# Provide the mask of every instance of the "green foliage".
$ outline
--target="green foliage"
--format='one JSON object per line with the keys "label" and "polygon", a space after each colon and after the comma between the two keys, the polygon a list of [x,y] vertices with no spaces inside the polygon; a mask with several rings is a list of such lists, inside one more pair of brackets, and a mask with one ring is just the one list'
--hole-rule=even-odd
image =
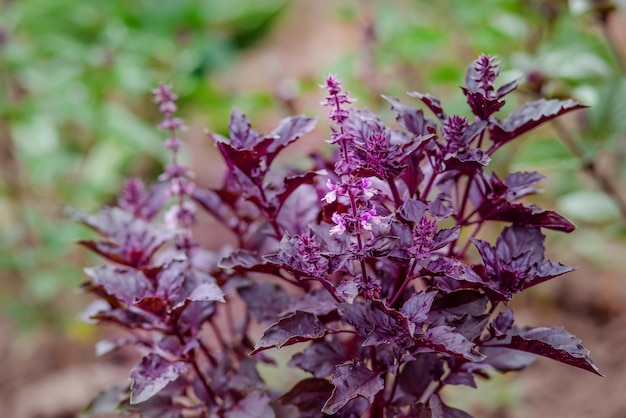
{"label": "green foliage", "polygon": [[0,187],[0,226],[3,238],[0,242],[0,270],[5,278],[2,304],[15,316],[30,325],[51,314],[48,309],[60,290],[75,287],[81,278],[70,265],[77,262],[72,242],[80,235],[74,225],[60,213],[64,205],[95,209],[108,200],[128,175],[149,176],[160,171],[166,160],[161,137],[149,122],[153,117],[147,113],[150,90],[160,81],[174,82],[184,96],[182,104],[192,109],[200,107],[199,100],[230,110],[231,101],[218,96],[207,79],[211,73],[229,68],[242,50],[252,46],[268,32],[285,6],[285,0],[244,1],[192,0],[157,2],[143,0],[94,2],[23,0],[0,5],[0,154],[7,157],[2,160]]}

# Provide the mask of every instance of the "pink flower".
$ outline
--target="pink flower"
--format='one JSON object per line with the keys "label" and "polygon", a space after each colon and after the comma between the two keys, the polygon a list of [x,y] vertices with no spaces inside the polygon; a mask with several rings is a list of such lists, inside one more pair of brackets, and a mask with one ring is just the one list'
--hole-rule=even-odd
{"label": "pink flower", "polygon": [[329,204],[333,202],[337,199],[337,191],[339,187],[339,186],[333,183],[332,183],[330,179],[328,179],[326,183],[326,185],[330,190],[324,197],[322,200],[324,200]]}
{"label": "pink flower", "polygon": [[343,234],[346,230],[345,221],[344,217],[341,214],[335,213],[332,216],[332,220],[336,225],[329,230],[331,231],[329,231],[331,235],[339,235]]}
{"label": "pink flower", "polygon": [[372,206],[370,210],[361,213],[359,217],[361,226],[364,229],[368,231],[372,229],[372,223],[377,224],[375,225],[380,225],[381,221],[381,217],[377,215],[375,206]]}

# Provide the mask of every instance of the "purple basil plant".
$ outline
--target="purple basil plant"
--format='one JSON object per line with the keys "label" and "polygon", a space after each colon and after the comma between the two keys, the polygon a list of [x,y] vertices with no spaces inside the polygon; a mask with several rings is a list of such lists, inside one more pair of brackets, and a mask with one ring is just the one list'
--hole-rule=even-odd
{"label": "purple basil plant", "polygon": [[[496,88],[499,62],[483,54],[469,67],[463,89],[473,118],[447,114],[438,100],[428,94],[410,93],[435,114],[431,120],[422,111],[387,96],[399,126],[389,127],[370,111],[351,108],[352,99],[333,75],[325,80],[326,97],[321,104],[329,109],[331,158],[311,155],[313,169],[305,172],[272,164],[282,149],[314,129],[317,120],[302,115],[285,118],[269,135],[255,132],[246,116],[234,109],[230,119],[229,138],[210,134],[227,166],[222,188],[209,190],[195,185],[191,172],[178,161],[182,121],[174,116],[176,95],[164,84],[153,92],[164,119],[160,127],[170,134],[165,144],[173,160],[156,183],[148,187],[135,178],[127,181],[115,207],[107,207],[95,215],[75,215],[103,238],[80,243],[105,258],[108,263],[86,269],[89,279],[83,288],[99,297],[88,311],[93,321],[118,324],[129,331],[124,339],[100,341],[96,350],[101,354],[131,344],[143,355],[130,373],[131,384],[100,395],[86,411],[118,410],[136,412],[145,417],[174,417],[193,416],[235,418],[266,417],[470,417],[467,413],[445,404],[440,391],[447,385],[475,386],[475,377],[489,378],[489,373],[523,370],[539,355],[600,374],[578,339],[560,327],[530,328],[515,326],[513,311],[504,309],[515,294],[573,269],[545,258],[542,228],[571,232],[575,226],[556,212],[522,204],[518,199],[537,192],[535,185],[543,176],[535,172],[517,172],[501,176],[487,170],[492,155],[504,145],[540,124],[583,106],[571,100],[538,100],[526,104],[503,119],[495,116],[520,79]],[[287,364],[310,373],[284,394],[260,377],[257,363],[275,364],[267,351],[297,344],[298,351]],[[216,253],[200,248],[192,233],[197,210],[204,210],[233,232],[239,247]],[[494,245],[476,237],[486,222],[503,227]],[[267,326],[260,339],[253,339],[255,324]]]}

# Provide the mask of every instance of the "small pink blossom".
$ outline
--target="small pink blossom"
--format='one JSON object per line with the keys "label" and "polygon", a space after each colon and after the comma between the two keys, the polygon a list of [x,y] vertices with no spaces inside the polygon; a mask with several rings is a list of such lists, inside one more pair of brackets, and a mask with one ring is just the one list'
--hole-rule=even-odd
{"label": "small pink blossom", "polygon": [[337,199],[337,193],[339,186],[333,183],[332,183],[330,179],[328,179],[326,183],[326,185],[330,190],[324,197],[322,200],[324,200],[329,204],[333,202]]}
{"label": "small pink blossom", "polygon": [[377,215],[375,206],[372,206],[371,209],[360,214],[359,218],[360,222],[362,228],[369,231],[372,229],[372,223],[379,225],[381,224],[381,217]]}
{"label": "small pink blossom", "polygon": [[329,233],[332,235],[339,235],[343,234],[346,230],[346,226],[345,225],[346,223],[344,218],[341,214],[335,213],[332,216],[332,220],[336,225],[330,229]]}

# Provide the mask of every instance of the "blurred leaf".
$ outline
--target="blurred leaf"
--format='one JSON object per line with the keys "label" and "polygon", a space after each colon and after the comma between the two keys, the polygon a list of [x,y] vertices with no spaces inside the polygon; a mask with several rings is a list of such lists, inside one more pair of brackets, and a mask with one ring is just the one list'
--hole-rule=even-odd
{"label": "blurred leaf", "polygon": [[594,144],[598,147],[608,146],[612,140],[621,135],[626,131],[626,78],[606,80],[597,90],[597,99],[593,106],[587,110],[588,122],[588,126],[584,134],[585,140],[590,143]]}
{"label": "blurred leaf", "polygon": [[619,209],[613,199],[604,193],[597,191],[581,190],[565,195],[558,199],[558,205],[559,209],[564,215],[573,219],[591,223],[606,223],[619,221],[620,217]]}
{"label": "blurred leaf", "polygon": [[515,158],[514,167],[516,171],[532,168],[544,167],[565,170],[578,168],[579,162],[558,139],[552,138],[539,139],[529,140],[522,142]]}

